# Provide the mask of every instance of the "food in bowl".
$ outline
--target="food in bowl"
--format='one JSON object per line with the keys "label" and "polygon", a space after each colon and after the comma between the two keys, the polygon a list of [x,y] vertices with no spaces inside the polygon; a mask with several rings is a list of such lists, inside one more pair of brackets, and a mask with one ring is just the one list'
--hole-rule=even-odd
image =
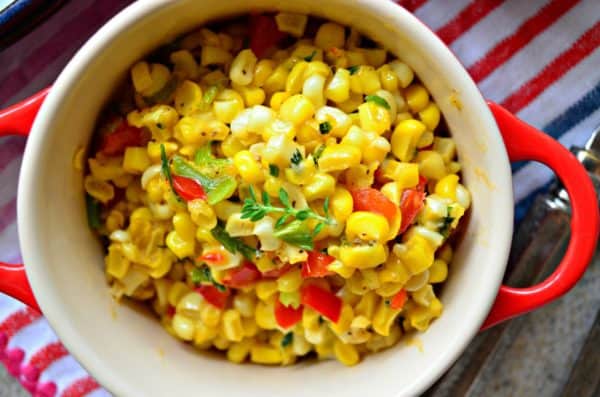
{"label": "food in bowl", "polygon": [[[407,65],[353,29],[304,15],[282,13],[246,16],[203,28],[181,37],[131,67],[130,78],[100,120],[84,178],[89,222],[106,244],[105,271],[114,297],[147,302],[168,332],[200,349],[222,349],[230,361],[287,365],[314,352],[319,359],[334,357],[348,366],[358,363],[363,355],[393,346],[405,332],[426,330],[443,309],[437,294],[447,276],[453,250],[450,239],[470,205],[470,193],[461,183],[455,145],[445,130],[438,107]],[[82,151],[75,162],[82,167]]]}

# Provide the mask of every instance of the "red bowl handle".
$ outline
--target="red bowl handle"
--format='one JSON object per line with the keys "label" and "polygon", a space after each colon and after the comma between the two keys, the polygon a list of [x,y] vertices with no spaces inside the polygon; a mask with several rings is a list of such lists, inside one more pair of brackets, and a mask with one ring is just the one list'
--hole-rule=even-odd
{"label": "red bowl handle", "polygon": [[547,279],[536,285],[526,288],[515,288],[503,285],[500,288],[494,304],[482,327],[485,329],[506,320],[538,308],[558,298],[571,289],[583,275],[594,253],[598,238],[600,221],[597,197],[592,182],[584,168],[571,153],[558,142],[515,117],[512,113],[492,102],[488,102],[504,140],[510,161],[532,160],[541,162],[551,168],[557,175],[568,193],[572,209],[571,228],[571,236],[566,253],[557,268]]}
{"label": "red bowl handle", "polygon": [[[35,117],[50,88],[46,88],[30,97],[4,110],[0,111],[0,137],[10,135],[18,135],[27,136],[33,123]],[[36,309],[40,310],[27,280],[23,264],[7,264],[0,261],[0,291],[15,298]]]}

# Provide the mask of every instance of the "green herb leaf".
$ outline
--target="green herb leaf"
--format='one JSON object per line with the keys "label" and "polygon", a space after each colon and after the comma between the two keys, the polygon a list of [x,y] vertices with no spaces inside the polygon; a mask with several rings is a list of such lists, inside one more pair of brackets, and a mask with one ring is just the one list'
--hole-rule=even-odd
{"label": "green herb leaf", "polygon": [[234,178],[227,177],[223,177],[218,179],[217,185],[211,190],[207,194],[207,203],[210,205],[214,205],[232,196],[235,192],[237,188],[237,183]]}
{"label": "green herb leaf", "polygon": [[90,195],[86,194],[85,198],[86,202],[86,207],[88,223],[89,227],[93,229],[97,229],[101,227],[100,212],[100,205],[99,201],[94,198]]}
{"label": "green herb leaf", "polygon": [[448,205],[447,210],[447,215],[441,220],[441,224],[438,229],[438,232],[444,236],[444,237],[448,237],[450,233],[451,229],[451,226],[454,221],[454,218],[450,216],[451,210],[452,212],[452,207]]}
{"label": "green herb leaf", "polygon": [[355,74],[359,71],[360,67],[359,65],[356,65],[348,67],[348,69],[350,73],[350,75],[354,75]]}
{"label": "green herb leaf", "polygon": [[288,214],[289,215],[284,215],[278,219],[274,226],[275,229],[278,229],[282,227],[289,218],[291,216]]}
{"label": "green herb leaf", "polygon": [[234,254],[240,252],[245,258],[252,261],[256,253],[256,249],[245,244],[241,239],[230,236],[223,227],[222,225],[216,225],[211,231],[212,236],[217,240],[230,252]]}
{"label": "green herb leaf", "polygon": [[212,153],[212,146],[210,142],[199,148],[195,155],[194,160],[195,164],[201,167],[220,168],[228,165],[232,162],[228,159],[216,158]]}
{"label": "green herb leaf", "polygon": [[312,50],[314,51],[309,55],[303,58],[306,62],[311,62],[315,56],[316,56],[317,52],[316,50]]}
{"label": "green herb leaf", "polygon": [[307,250],[312,250],[314,246],[313,243],[312,232],[305,222],[299,220],[295,220],[279,229],[274,231],[274,236],[288,243]]}
{"label": "green herb leaf", "polygon": [[326,146],[323,144],[316,149],[313,155],[313,160],[316,166],[317,164],[318,166],[318,162]]}
{"label": "green herb leaf", "polygon": [[364,98],[366,102],[372,102],[379,106],[383,107],[389,110],[391,108],[388,102],[383,98],[377,95],[368,95]]}
{"label": "green herb leaf", "polygon": [[328,197],[326,197],[324,201],[323,208],[325,216],[325,217],[329,217],[329,204],[330,198]]}
{"label": "green herb leaf", "polygon": [[312,211],[309,209],[303,209],[305,210],[301,210],[296,213],[296,218],[300,220],[304,220],[308,219]]}
{"label": "green herb leaf", "polygon": [[278,177],[279,175],[279,170],[278,166],[277,166],[273,164],[269,164],[269,174],[274,177]]}
{"label": "green herb leaf", "polygon": [[324,226],[325,226],[323,222],[319,222],[315,227],[312,234],[313,236],[314,237],[318,235],[320,233]]}
{"label": "green herb leaf", "polygon": [[291,208],[290,201],[289,203],[289,198],[288,194],[286,190],[282,188],[280,188],[279,193],[278,195],[281,202],[286,208]]}
{"label": "green herb leaf", "polygon": [[250,197],[253,201],[257,201],[257,200],[254,189],[252,185],[250,185],[248,190]]}
{"label": "green herb leaf", "polygon": [[293,342],[293,337],[295,335],[291,332],[289,332],[285,334],[281,341],[281,347],[284,348],[292,344]]}
{"label": "green herb leaf", "polygon": [[330,132],[332,128],[331,123],[327,121],[326,121],[319,124],[319,130],[321,134],[326,134]]}
{"label": "green herb leaf", "polygon": [[203,110],[208,110],[209,107],[215,99],[218,93],[220,86],[215,84],[208,87],[206,91],[204,92],[202,100],[202,106]]}
{"label": "green herb leaf", "polygon": [[213,277],[211,271],[208,267],[204,266],[200,268],[195,267],[192,271],[191,276],[192,282],[196,285],[203,283],[210,283],[214,285],[218,290],[222,292],[228,289],[223,285],[217,282]]}
{"label": "green herb leaf", "polygon": [[182,199],[174,188],[173,183],[169,162],[167,158],[166,151],[164,144],[160,144],[161,158],[161,169],[162,173],[167,180],[172,191],[176,198],[178,202],[182,202]]}
{"label": "green herb leaf", "polygon": [[290,159],[291,163],[294,165],[299,165],[303,158],[301,152],[297,148]]}

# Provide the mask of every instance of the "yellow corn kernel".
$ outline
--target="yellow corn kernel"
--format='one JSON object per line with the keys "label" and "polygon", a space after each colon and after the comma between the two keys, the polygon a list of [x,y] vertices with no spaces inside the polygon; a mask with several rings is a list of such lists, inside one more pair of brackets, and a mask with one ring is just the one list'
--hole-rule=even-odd
{"label": "yellow corn kernel", "polygon": [[456,146],[452,138],[447,138],[435,137],[433,144],[433,149],[441,155],[445,163],[450,163],[454,158],[456,154]]}
{"label": "yellow corn kernel", "polygon": [[357,364],[360,360],[360,356],[355,346],[351,344],[346,344],[339,340],[335,340],[333,347],[334,353],[338,361],[347,366],[352,366]]}
{"label": "yellow corn kernel", "polygon": [[447,278],[448,272],[448,268],[447,264],[444,260],[440,259],[435,259],[432,265],[429,269],[429,283],[437,283],[444,282]]}
{"label": "yellow corn kernel", "polygon": [[176,309],[177,313],[193,320],[197,320],[200,316],[200,311],[203,305],[203,297],[198,293],[194,291],[188,293],[181,298],[177,304]]}
{"label": "yellow corn kernel", "polygon": [[414,73],[410,67],[404,63],[398,60],[396,60],[389,63],[389,65],[394,72],[398,78],[399,84],[402,89],[408,87],[414,78]]}
{"label": "yellow corn kernel", "polygon": [[418,113],[420,119],[427,127],[429,131],[434,131],[439,123],[440,119],[440,111],[438,106],[434,102],[430,102],[427,106]]}
{"label": "yellow corn kernel", "polygon": [[307,158],[299,163],[298,166],[291,168],[285,168],[285,176],[287,180],[295,185],[303,186],[309,183],[314,180],[316,169],[314,162],[311,158]]}
{"label": "yellow corn kernel", "polygon": [[201,55],[201,65],[203,66],[214,65],[225,64],[231,61],[233,57],[229,52],[221,48],[208,45],[202,46]]}
{"label": "yellow corn kernel", "polygon": [[307,15],[293,13],[281,12],[275,16],[275,20],[279,31],[285,32],[290,34],[295,37],[301,37],[303,36],[308,19]]}
{"label": "yellow corn kernel", "polygon": [[197,77],[198,73],[198,66],[191,52],[187,50],[180,50],[170,54],[170,59],[174,66],[174,74],[181,78],[188,78],[193,79]]}
{"label": "yellow corn kernel", "polygon": [[352,306],[346,303],[342,307],[339,319],[336,323],[330,323],[329,326],[331,330],[338,335],[340,335],[348,331],[351,325],[354,315]]}
{"label": "yellow corn kernel", "polygon": [[233,300],[233,307],[239,312],[241,316],[250,318],[255,316],[254,315],[256,304],[256,300],[254,295],[248,294],[244,294],[238,293]]}
{"label": "yellow corn kernel", "polygon": [[254,73],[257,62],[257,58],[250,48],[240,51],[232,62],[229,74],[232,83],[242,86],[249,85],[252,81],[254,77]]}
{"label": "yellow corn kernel", "polygon": [[268,95],[269,94],[279,91],[284,91],[289,71],[286,66],[280,65],[271,73],[264,83],[262,87]]}
{"label": "yellow corn kernel", "polygon": [[315,109],[313,104],[306,96],[298,94],[299,95],[294,95],[287,99],[283,102],[279,111],[280,116],[283,120],[291,122],[296,125],[299,125],[311,118],[315,114]]}
{"label": "yellow corn kernel", "polygon": [[173,318],[172,323],[173,329],[176,335],[183,340],[189,341],[193,339],[195,330],[194,324],[192,320],[180,314],[175,314]]}
{"label": "yellow corn kernel", "polygon": [[343,102],[337,103],[336,104],[337,107],[346,113],[350,114],[351,117],[356,115],[356,123],[353,118],[353,123],[357,126],[359,121],[358,114],[353,114],[363,102],[363,95],[361,94],[351,93],[349,99]]}
{"label": "yellow corn kernel", "polygon": [[418,120],[411,119],[409,120],[404,120],[397,125],[391,137],[391,146],[392,152],[401,162],[410,162],[415,154],[417,144],[421,136],[426,130],[426,126]]}
{"label": "yellow corn kernel", "polygon": [[302,319],[302,327],[306,330],[315,330],[319,329],[320,325],[320,317],[319,313],[307,307],[303,310]]}
{"label": "yellow corn kernel", "polygon": [[360,164],[361,158],[361,150],[351,145],[338,144],[333,146],[327,146],[324,150],[318,162],[320,171],[327,172],[343,170]]}
{"label": "yellow corn kernel", "polygon": [[390,112],[385,108],[373,102],[366,102],[358,107],[361,128],[366,131],[371,131],[379,135],[390,129],[391,123]]}
{"label": "yellow corn kernel", "polygon": [[286,91],[281,91],[283,92],[276,92],[271,96],[270,103],[269,103],[271,108],[276,111],[279,111],[283,102],[288,99],[291,95],[290,93]]}
{"label": "yellow corn kernel", "polygon": [[342,187],[336,187],[331,199],[330,205],[332,213],[336,220],[343,222],[347,220],[353,210],[353,199],[351,194],[346,188]]}
{"label": "yellow corn kernel", "polygon": [[368,64],[372,66],[377,68],[384,64],[387,57],[387,51],[383,49],[379,48],[371,48],[367,49],[363,48],[357,48],[356,50],[364,55],[366,59]]}
{"label": "yellow corn kernel", "polygon": [[287,77],[285,91],[292,95],[300,93],[302,89],[304,82],[304,78],[305,72],[308,66],[308,62],[304,61],[298,61],[293,67]]}
{"label": "yellow corn kernel", "polygon": [[363,149],[363,162],[367,164],[371,164],[375,163],[379,164],[383,162],[387,155],[391,150],[391,146],[389,142],[385,137],[379,136],[371,132],[367,132],[365,135],[367,139],[368,144]]}
{"label": "yellow corn kernel", "polygon": [[265,345],[256,344],[251,347],[250,354],[250,360],[255,363],[262,364],[277,364],[281,363],[283,359],[281,349]]}
{"label": "yellow corn kernel", "polygon": [[372,319],[377,305],[378,298],[377,294],[373,291],[369,291],[363,295],[358,303],[355,308],[354,311],[355,316],[362,316],[368,319]]}
{"label": "yellow corn kernel", "polygon": [[105,222],[107,230],[110,232],[120,229],[124,226],[125,220],[125,218],[122,212],[117,210],[112,210],[107,217]]}
{"label": "yellow corn kernel", "polygon": [[250,86],[235,86],[235,88],[241,95],[244,101],[246,107],[251,107],[256,105],[260,105],[264,103],[266,95],[263,89],[258,87]]}
{"label": "yellow corn kernel", "polygon": [[259,301],[256,306],[255,317],[256,324],[261,328],[269,330],[277,328],[277,325],[274,314],[274,306],[272,300],[268,302]]}
{"label": "yellow corn kernel", "polygon": [[383,268],[378,273],[379,280],[381,284],[392,283],[404,284],[411,278],[411,274],[408,270],[402,263],[396,255],[390,255]]}
{"label": "yellow corn kernel", "polygon": [[399,283],[386,283],[382,284],[375,290],[377,294],[383,297],[390,297],[396,295],[404,286],[403,284]]}
{"label": "yellow corn kernel", "polygon": [[138,62],[132,67],[131,72],[131,77],[134,87],[135,91],[140,93],[147,92],[151,88],[152,84],[152,78],[149,64],[146,62]]}
{"label": "yellow corn kernel", "polygon": [[246,318],[242,318],[242,323],[244,330],[244,336],[249,338],[255,336],[259,331],[258,325],[256,323],[254,315],[253,317]]}
{"label": "yellow corn kernel", "polygon": [[393,179],[397,184],[399,189],[403,189],[415,187],[419,182],[419,169],[418,164],[410,163],[403,163],[392,160],[390,160],[383,163],[382,167],[383,175],[387,178]]}
{"label": "yellow corn kernel", "polygon": [[101,181],[107,181],[112,180],[114,181],[125,175],[126,170],[122,167],[119,158],[111,159],[107,161],[104,160],[101,162],[94,158],[90,158],[88,161],[89,168],[92,176],[97,179]]}
{"label": "yellow corn kernel", "polygon": [[411,293],[411,298],[418,304],[425,307],[429,307],[432,301],[436,298],[431,284],[425,284],[420,288],[412,292]]}
{"label": "yellow corn kernel", "polygon": [[242,325],[240,313],[238,311],[229,309],[224,312],[222,322],[223,332],[227,339],[234,342],[239,342],[243,339],[244,335],[244,331]]}
{"label": "yellow corn kernel", "polygon": [[432,131],[425,131],[421,136],[418,142],[417,143],[417,148],[421,149],[433,145],[434,135]]}
{"label": "yellow corn kernel", "polygon": [[280,292],[292,292],[297,291],[300,287],[303,281],[300,270],[296,268],[296,270],[289,271],[284,274],[277,279],[277,287]]}
{"label": "yellow corn kernel", "polygon": [[266,192],[271,196],[273,197],[277,197],[280,189],[282,186],[282,180],[271,176],[267,176],[266,180],[263,187]]}
{"label": "yellow corn kernel", "polygon": [[314,108],[319,108],[325,105],[324,89],[326,80],[326,78],[319,74],[313,74],[305,80],[303,85],[302,92],[303,95],[312,102]]}
{"label": "yellow corn kernel", "polygon": [[321,172],[315,174],[310,182],[302,188],[302,192],[306,200],[310,201],[318,199],[323,199],[330,196],[334,194],[335,189],[336,181],[334,177],[328,174]]}
{"label": "yellow corn kernel", "polygon": [[345,41],[345,31],[344,27],[338,24],[330,22],[326,22],[320,26],[315,37],[315,45],[320,48],[325,50],[334,47],[343,48]]}
{"label": "yellow corn kernel", "polygon": [[203,105],[202,90],[199,85],[194,82],[189,80],[186,80],[178,86],[175,92],[174,103],[175,108],[178,112],[180,114],[184,116],[188,116],[201,111]]}
{"label": "yellow corn kernel", "polygon": [[202,76],[201,81],[204,85],[209,86],[219,86],[225,81],[227,81],[227,76],[220,70],[218,69],[207,73]]}
{"label": "yellow corn kernel", "polygon": [[86,192],[93,197],[101,202],[106,203],[111,200],[114,196],[114,187],[110,183],[103,181],[97,179],[90,175],[88,175],[84,180],[84,187]]}
{"label": "yellow corn kernel", "polygon": [[448,244],[444,244],[440,249],[438,253],[438,258],[446,262],[446,263],[450,263],[452,261],[453,255],[453,251],[452,247]]}
{"label": "yellow corn kernel", "polygon": [[176,214],[173,218],[173,224],[176,232],[182,239],[187,240],[193,240],[196,233],[196,227],[192,221],[192,219],[189,214],[184,212],[181,212]]}
{"label": "yellow corn kernel", "polygon": [[335,137],[344,137],[352,126],[352,120],[346,113],[334,107],[326,106],[322,106],[315,114],[315,119],[321,127],[322,123],[327,123],[330,128],[328,134]]}
{"label": "yellow corn kernel", "polygon": [[258,162],[250,152],[246,150],[244,150],[235,154],[233,159],[233,163],[240,175],[243,181],[249,184],[255,184],[260,183],[264,181],[264,174]]}
{"label": "yellow corn kernel", "polygon": [[134,174],[140,174],[144,172],[151,164],[150,160],[148,156],[146,148],[142,147],[127,147],[124,154],[123,165],[123,169],[128,172]]}
{"label": "yellow corn kernel", "polygon": [[221,143],[221,149],[225,157],[232,158],[235,154],[241,150],[245,149],[245,146],[236,138],[230,135]]}
{"label": "yellow corn kernel", "polygon": [[419,235],[414,235],[405,243],[406,249],[398,253],[399,258],[412,275],[421,273],[429,268],[432,264],[434,260],[434,249],[426,239]]}
{"label": "yellow corn kernel", "polygon": [[180,281],[176,281],[178,282],[173,283],[170,288],[167,295],[167,301],[171,306],[176,307],[181,298],[190,292],[190,288],[184,283]]}
{"label": "yellow corn kernel", "polygon": [[390,333],[390,329],[393,324],[396,317],[400,311],[392,308],[390,306],[385,300],[381,300],[374,314],[372,324],[374,331],[383,336],[388,336]]}
{"label": "yellow corn kernel", "polygon": [[378,244],[353,246],[341,246],[339,252],[339,259],[347,266],[361,269],[372,268],[384,263],[387,255],[384,246],[378,242]]}
{"label": "yellow corn kernel", "polygon": [[254,72],[253,82],[252,82],[254,86],[258,87],[262,87],[270,75],[272,74],[275,67],[275,63],[269,59],[261,59],[256,65]]}
{"label": "yellow corn kernel", "polygon": [[251,341],[249,339],[245,339],[240,342],[232,344],[227,351],[227,359],[232,362],[237,363],[242,363],[246,359],[250,352],[251,345]]}
{"label": "yellow corn kernel", "polygon": [[439,196],[451,199],[452,201],[456,201],[456,189],[458,185],[459,178],[458,175],[451,174],[444,177],[437,182],[435,186],[435,194],[439,195]]}
{"label": "yellow corn kernel", "polygon": [[[199,199],[188,201],[187,205],[188,211],[191,218],[191,221],[202,228],[209,230],[215,227],[217,222],[217,217],[214,210],[205,200]],[[193,225],[188,225],[188,232]],[[196,233],[195,230],[197,228],[194,228],[194,234]],[[222,204],[221,207],[222,208],[224,204]],[[177,225],[176,228],[177,231]]]}
{"label": "yellow corn kernel", "polygon": [[420,112],[425,109],[429,103],[429,94],[427,90],[420,84],[413,84],[407,88],[406,87],[405,93],[406,101],[410,109],[414,113]]}
{"label": "yellow corn kernel", "polygon": [[364,94],[369,95],[374,93],[381,89],[381,85],[379,79],[377,71],[372,67],[362,65],[356,73],[350,76],[350,88],[352,92],[359,94]]}
{"label": "yellow corn kernel", "polygon": [[429,307],[425,307],[418,305],[414,305],[408,311],[407,309],[406,318],[411,326],[416,329],[420,331],[425,331],[429,326],[431,320],[440,316],[443,309],[442,303],[435,297],[430,303]]}
{"label": "yellow corn kernel", "polygon": [[[218,328],[209,326],[202,322],[196,322],[196,329],[194,337],[194,342],[196,345],[200,345],[209,341],[210,341],[216,337],[218,333]],[[206,306],[211,306],[210,304]]]}
{"label": "yellow corn kernel", "polygon": [[346,229],[345,231],[348,241],[354,241],[356,238],[364,241],[370,241],[385,242],[389,232],[389,228],[388,221],[382,215],[366,211],[358,211],[351,214],[347,220]]}
{"label": "yellow corn kernel", "polygon": [[212,342],[214,347],[220,350],[227,350],[231,344],[231,343],[220,330],[220,331],[217,335]]}
{"label": "yellow corn kernel", "polygon": [[344,265],[341,261],[337,260],[336,260],[327,266],[328,270],[336,273],[346,279],[351,278],[354,273],[356,270],[356,268],[349,267]]}
{"label": "yellow corn kernel", "polygon": [[165,241],[168,248],[180,259],[182,259],[189,256],[193,256],[194,252],[195,245],[195,241],[193,239],[189,240],[184,239],[175,231],[171,231],[167,236],[166,241]]}
{"label": "yellow corn kernel", "polygon": [[213,328],[218,326],[221,320],[222,310],[211,304],[207,304],[202,306],[200,313],[200,318],[203,324],[209,327]]}
{"label": "yellow corn kernel", "polygon": [[152,162],[152,163],[156,163],[160,161],[160,148],[161,144],[164,145],[167,156],[171,156],[173,154],[177,151],[178,147],[177,143],[173,142],[164,142],[160,143],[152,141],[148,143],[147,148],[148,155]]}
{"label": "yellow corn kernel", "polygon": [[107,274],[118,279],[122,278],[126,275],[128,271],[130,266],[130,262],[125,257],[122,252],[120,247],[115,244],[111,244],[108,249],[108,253],[105,258],[105,270]]}
{"label": "yellow corn kernel", "polygon": [[383,89],[391,92],[396,91],[398,88],[399,81],[397,76],[389,65],[386,64],[380,67],[377,71],[379,75],[380,82]]}
{"label": "yellow corn kernel", "polygon": [[330,100],[334,102],[339,103],[347,101],[350,97],[350,72],[346,69],[339,68],[334,75],[327,85],[325,91],[325,97]]}
{"label": "yellow corn kernel", "polygon": [[265,280],[259,281],[256,285],[256,293],[259,299],[265,301],[267,300],[278,291],[277,282],[272,280]]}
{"label": "yellow corn kernel", "polygon": [[218,95],[213,103],[213,110],[216,117],[220,122],[228,124],[232,122],[240,112],[244,111],[244,101],[240,94],[233,90],[225,89]]}
{"label": "yellow corn kernel", "polygon": [[419,152],[415,160],[419,163],[419,173],[429,180],[440,180],[446,176],[446,168],[442,156],[438,152],[430,150],[425,150]]}

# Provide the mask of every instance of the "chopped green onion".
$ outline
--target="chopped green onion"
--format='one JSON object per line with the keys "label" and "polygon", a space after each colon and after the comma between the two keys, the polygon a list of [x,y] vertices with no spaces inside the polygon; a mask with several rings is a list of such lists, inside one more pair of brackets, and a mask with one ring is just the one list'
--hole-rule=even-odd
{"label": "chopped green onion", "polygon": [[256,249],[245,244],[241,239],[230,236],[226,231],[221,225],[216,225],[211,231],[212,236],[217,240],[230,252],[234,254],[240,252],[245,258],[252,261],[256,253]]}
{"label": "chopped green onion", "polygon": [[100,205],[99,201],[94,198],[90,195],[86,194],[85,198],[86,202],[86,206],[87,214],[88,224],[92,229],[96,229],[100,228],[101,224],[100,215]]}
{"label": "chopped green onion", "polygon": [[279,175],[279,170],[278,166],[273,164],[269,164],[269,174],[274,177],[278,177]]}
{"label": "chopped green onion", "polygon": [[296,149],[293,154],[290,160],[293,165],[299,165],[299,164],[302,160],[302,155],[298,148]]}
{"label": "chopped green onion", "polygon": [[316,150],[313,155],[313,160],[316,166],[317,164],[318,166],[318,162],[325,148],[325,145],[320,145]]}
{"label": "chopped green onion", "polygon": [[350,73],[350,75],[354,75],[355,74],[359,71],[360,67],[359,65],[356,65],[348,67],[348,69]]}
{"label": "chopped green onion", "polygon": [[285,334],[281,341],[281,347],[284,348],[288,346],[293,343],[293,338],[294,334],[291,332],[289,332]]}
{"label": "chopped green onion", "polygon": [[379,96],[375,95],[368,95],[364,98],[366,102],[372,102],[379,106],[383,107],[389,110],[391,108],[388,102],[383,98]]}
{"label": "chopped green onion", "polygon": [[326,121],[319,124],[319,130],[321,134],[326,134],[330,132],[332,128],[331,123],[327,121]]}
{"label": "chopped green onion", "polygon": [[316,49],[315,51],[314,49],[313,52],[309,55],[303,58],[307,62],[311,62],[317,53]]}
{"label": "chopped green onion", "polygon": [[193,283],[197,285],[204,282],[207,283],[211,283],[220,291],[225,291],[226,287],[215,280],[212,275],[211,270],[207,267],[200,268],[195,268],[192,270],[191,277]]}
{"label": "chopped green onion", "polygon": [[200,172],[185,160],[179,156],[174,156],[173,161],[174,170],[177,175],[193,179],[201,185],[207,193],[207,201],[211,206],[231,196],[237,187],[237,183],[234,178],[229,177],[211,178]]}
{"label": "chopped green onion", "polygon": [[167,180],[172,191],[177,201],[181,202],[182,199],[174,188],[173,183],[171,172],[165,149],[164,144],[160,144],[161,158],[161,170],[164,176]]}

